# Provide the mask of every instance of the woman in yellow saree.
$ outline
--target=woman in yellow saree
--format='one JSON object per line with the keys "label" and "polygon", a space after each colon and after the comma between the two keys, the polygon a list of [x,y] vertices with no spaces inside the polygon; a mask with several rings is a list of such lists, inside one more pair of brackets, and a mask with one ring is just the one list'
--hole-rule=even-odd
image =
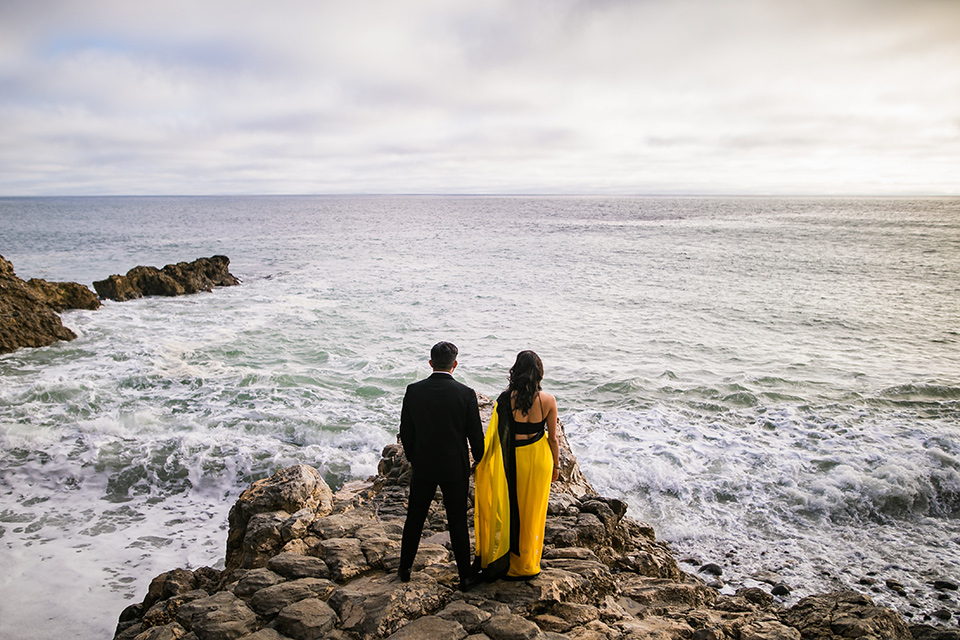
{"label": "woman in yellow saree", "polygon": [[539,574],[550,484],[559,477],[559,447],[557,435],[557,403],[552,395],[540,389],[544,366],[534,351],[521,351],[510,371],[508,388],[499,396],[485,436],[484,454],[476,469],[475,484],[475,520],[476,554],[484,581],[492,581],[501,577],[509,579],[529,579]]}

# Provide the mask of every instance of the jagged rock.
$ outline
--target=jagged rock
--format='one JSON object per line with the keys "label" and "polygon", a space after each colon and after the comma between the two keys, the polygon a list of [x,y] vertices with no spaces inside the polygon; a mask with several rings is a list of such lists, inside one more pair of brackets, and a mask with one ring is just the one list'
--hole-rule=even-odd
{"label": "jagged rock", "polygon": [[459,623],[467,633],[474,634],[480,631],[483,624],[492,617],[490,613],[482,610],[475,606],[462,601],[453,601],[437,614],[438,617]]}
{"label": "jagged rock", "polygon": [[870,597],[856,592],[841,592],[831,594],[806,597],[779,617],[783,623],[799,630],[803,640],[833,640],[841,638],[852,638],[869,637],[887,640],[913,640],[911,633],[899,615],[889,609],[876,606]]}
{"label": "jagged rock", "polygon": [[285,469],[247,489],[231,511],[227,568],[221,573],[208,568],[170,571],[155,578],[143,603],[125,608],[115,634],[116,640],[136,640],[138,636],[192,640],[222,639],[271,640],[321,638],[328,640],[381,640],[385,638],[463,638],[472,633],[471,640],[534,638],[541,640],[783,640],[960,640],[945,630],[915,627],[912,639],[898,615],[855,593],[811,597],[787,611],[762,588],[741,588],[733,595],[721,595],[699,578],[682,572],[666,544],[657,540],[648,526],[628,518],[623,502],[586,493],[552,493],[546,530],[556,532],[545,544],[541,574],[532,580],[484,582],[466,594],[458,591],[459,578],[448,545],[441,499],[434,500],[410,582],[401,584],[396,574],[407,490],[402,483],[408,467],[400,447],[387,446],[380,468],[386,473],[333,496],[316,470],[301,466]]}
{"label": "jagged rock", "polygon": [[960,629],[956,628],[951,628],[935,627],[928,625],[911,625],[909,629],[914,640],[960,640]]}
{"label": "jagged rock", "polygon": [[357,634],[362,638],[381,638],[396,631],[408,622],[438,610],[444,602],[449,591],[424,572],[417,572],[412,575],[410,582],[400,583],[395,576],[366,576],[353,581],[335,592],[328,601],[340,617],[343,629]]}
{"label": "jagged rock", "polygon": [[178,640],[189,633],[182,626],[175,622],[166,625],[153,627],[137,635],[135,640]]}
{"label": "jagged rock", "polygon": [[270,570],[289,579],[310,578],[327,578],[331,575],[329,569],[324,561],[318,558],[291,553],[282,553],[269,559],[267,565]]}
{"label": "jagged rock", "polygon": [[47,303],[45,295],[16,276],[12,264],[0,255],[0,353],[7,353],[23,347],[44,347],[61,340],[69,341],[76,338],[76,334],[64,326],[55,309]]}
{"label": "jagged rock", "polygon": [[285,578],[266,568],[257,568],[244,573],[233,589],[234,594],[242,598],[247,598],[261,590],[282,583]]}
{"label": "jagged rock", "polygon": [[325,600],[329,598],[335,590],[336,586],[328,580],[315,578],[303,578],[278,584],[264,588],[256,592],[249,601],[249,606],[259,615],[266,618],[272,618],[285,608],[294,603],[308,598]]}
{"label": "jagged rock", "polygon": [[434,616],[424,616],[412,622],[390,636],[388,640],[463,640],[468,634],[458,622]]}
{"label": "jagged rock", "polygon": [[533,640],[540,635],[540,629],[536,624],[518,615],[512,614],[493,615],[483,626],[483,632],[492,640]]}
{"label": "jagged rock", "polygon": [[74,282],[52,282],[42,279],[31,278],[26,284],[29,288],[54,311],[60,312],[73,309],[98,310],[102,304],[96,294],[84,285]]}
{"label": "jagged rock", "polygon": [[319,554],[329,568],[332,577],[339,581],[347,580],[366,572],[369,568],[367,559],[361,547],[361,542],[355,538],[334,538],[320,541]]}
{"label": "jagged rock", "polygon": [[[226,569],[228,573],[241,567],[254,568],[265,564],[272,549],[275,554],[281,548],[283,539],[282,528],[288,518],[304,509],[310,509],[319,516],[329,514],[332,510],[332,492],[318,471],[306,465],[297,465],[282,470],[270,478],[258,481],[242,493],[230,511],[226,561]],[[257,528],[248,542],[247,531],[250,520],[259,514],[267,514],[256,522]]]}
{"label": "jagged rock", "polygon": [[228,271],[229,257],[218,255],[207,258],[200,258],[190,263],[183,262],[167,265],[161,269],[148,266],[138,266],[132,269],[124,276],[112,275],[105,279],[93,283],[97,293],[101,298],[122,301],[148,296],[173,296],[196,293],[202,291],[210,291],[217,286],[231,286],[239,284],[239,280]]}
{"label": "jagged rock", "polygon": [[294,640],[319,640],[332,629],[337,621],[337,615],[326,602],[315,598],[309,598],[290,604],[279,613],[276,623],[277,629]]}
{"label": "jagged rock", "polygon": [[192,601],[181,606],[177,616],[177,622],[204,640],[234,640],[254,632],[258,627],[257,616],[244,602],[228,591],[223,591],[209,597]]}

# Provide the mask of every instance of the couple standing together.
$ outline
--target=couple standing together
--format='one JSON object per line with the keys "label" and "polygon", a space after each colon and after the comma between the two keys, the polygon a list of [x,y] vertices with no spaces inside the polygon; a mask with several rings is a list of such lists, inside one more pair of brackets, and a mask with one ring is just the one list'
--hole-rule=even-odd
{"label": "couple standing together", "polygon": [[[463,592],[481,582],[499,578],[528,579],[539,574],[550,485],[559,475],[559,447],[557,433],[557,406],[555,398],[539,389],[544,370],[540,358],[533,351],[521,351],[510,371],[508,387],[498,398],[485,437],[482,430],[476,394],[472,389],[454,380],[451,374],[457,365],[458,348],[449,342],[440,342],[431,349],[432,376],[407,387],[401,413],[399,437],[413,469],[398,572],[401,582],[409,580],[428,510],[438,485],[442,493],[451,541]],[[471,562],[467,514],[471,454],[476,461],[475,506],[476,562]]]}

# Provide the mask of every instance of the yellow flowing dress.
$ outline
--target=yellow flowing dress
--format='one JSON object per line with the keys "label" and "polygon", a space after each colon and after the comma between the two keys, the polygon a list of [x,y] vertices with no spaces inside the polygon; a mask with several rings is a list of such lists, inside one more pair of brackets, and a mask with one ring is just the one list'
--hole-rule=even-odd
{"label": "yellow flowing dress", "polygon": [[[513,439],[512,414],[509,410],[509,396],[500,395],[485,436],[484,454],[476,470],[475,483],[475,525],[476,551],[485,579],[491,580],[504,576],[517,579],[532,578],[540,573],[546,515],[553,467],[553,456],[546,435],[517,446]],[[502,405],[507,411],[497,411]]]}

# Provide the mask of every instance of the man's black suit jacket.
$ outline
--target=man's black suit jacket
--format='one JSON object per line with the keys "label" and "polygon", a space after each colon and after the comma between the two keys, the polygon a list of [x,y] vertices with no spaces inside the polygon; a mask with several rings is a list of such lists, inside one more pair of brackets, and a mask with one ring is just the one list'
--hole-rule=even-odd
{"label": "man's black suit jacket", "polygon": [[449,373],[435,372],[429,377],[408,386],[403,401],[399,434],[406,455],[413,467],[414,473],[422,479],[441,483],[462,480],[469,476],[471,465],[467,442],[475,460],[479,461],[483,456],[484,437],[480,420],[477,398],[473,389],[455,380]]}

